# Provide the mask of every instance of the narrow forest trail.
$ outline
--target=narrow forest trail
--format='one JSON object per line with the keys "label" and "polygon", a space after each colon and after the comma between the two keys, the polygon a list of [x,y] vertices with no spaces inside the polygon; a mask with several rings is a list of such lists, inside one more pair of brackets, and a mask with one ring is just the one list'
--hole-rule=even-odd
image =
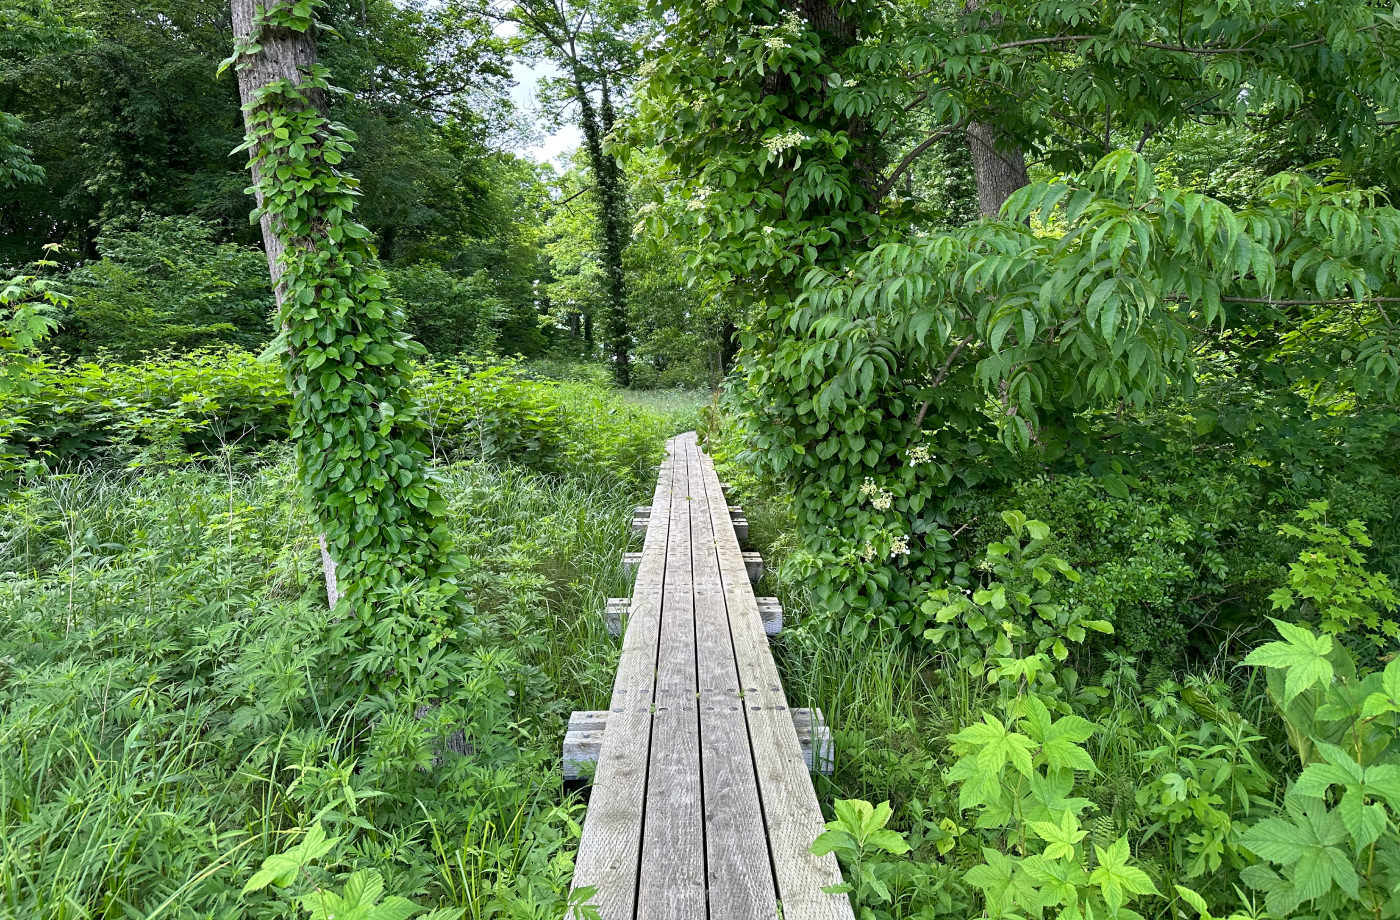
{"label": "narrow forest trail", "polygon": [[699,448],[693,432],[671,439],[656,489],[623,636],[623,646],[609,711],[583,714],[580,733],[600,731],[587,723],[606,719],[573,885],[593,887],[603,920],[842,920],[853,916],[846,896],[822,891],[842,881],[835,857],[812,855],[809,844],[823,831],[823,821],[795,722],[816,727],[820,719],[795,719],[784,693],[730,511],[712,462]]}

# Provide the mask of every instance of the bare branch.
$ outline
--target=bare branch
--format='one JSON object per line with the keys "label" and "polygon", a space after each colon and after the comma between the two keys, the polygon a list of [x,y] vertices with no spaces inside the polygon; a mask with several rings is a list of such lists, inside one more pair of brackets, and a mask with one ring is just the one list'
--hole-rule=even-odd
{"label": "bare branch", "polygon": [[[941,385],[948,375],[953,363],[961,352],[975,338],[976,332],[968,334],[950,353],[931,384],[931,388],[935,388]],[[925,401],[921,406],[915,421],[915,428],[920,429],[931,402]]]}
{"label": "bare branch", "polygon": [[892,171],[878,189],[876,195],[876,200],[882,200],[894,186],[898,179],[913,163],[916,159],[930,148],[934,143],[960,129],[966,124],[966,118],[935,133],[927,138],[909,152]]}

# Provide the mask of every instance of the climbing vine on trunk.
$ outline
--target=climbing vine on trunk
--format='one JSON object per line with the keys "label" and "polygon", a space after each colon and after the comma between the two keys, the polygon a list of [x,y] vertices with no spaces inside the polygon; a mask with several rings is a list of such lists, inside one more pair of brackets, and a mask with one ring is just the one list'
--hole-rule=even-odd
{"label": "climbing vine on trunk", "polygon": [[[354,220],[358,182],[339,168],[351,151],[352,134],[323,115],[316,100],[335,91],[324,68],[301,54],[296,77],[244,81],[246,139],[258,207],[252,218],[263,221],[278,300],[280,334],[268,351],[280,355],[292,397],[291,426],[301,488],[335,568],[337,617],[354,656],[351,676],[410,683],[448,633],[456,588],[442,501],[428,459],[411,387],[411,357],[422,349],[406,334],[402,315],[386,298],[388,287],[367,230]],[[311,33],[319,0],[282,0],[254,8],[250,26],[225,66],[252,68],[267,44]]]}

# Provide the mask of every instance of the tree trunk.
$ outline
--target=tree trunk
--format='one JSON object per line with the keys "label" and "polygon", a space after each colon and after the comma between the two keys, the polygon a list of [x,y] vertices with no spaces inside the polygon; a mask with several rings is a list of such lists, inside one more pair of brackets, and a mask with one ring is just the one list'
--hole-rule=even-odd
{"label": "tree trunk", "polygon": [[[998,147],[996,127],[988,123],[974,122],[966,128],[966,136],[972,159],[978,194],[980,215],[985,218],[998,216],[1002,206],[1012,193],[1029,184],[1024,154],[1019,145],[1003,142]],[[964,9],[969,14],[976,14],[985,0],[967,0]],[[1002,15],[996,14],[990,20],[992,25],[1002,24]]]}
{"label": "tree trunk", "polygon": [[725,319],[720,325],[719,332],[720,352],[719,350],[720,371],[721,375],[729,373],[733,369],[737,359],[739,350],[738,331],[734,323]]}
{"label": "tree trunk", "polygon": [[[260,38],[261,51],[244,57],[243,66],[236,69],[246,128],[248,115],[247,108],[259,89],[277,80],[300,81],[305,70],[316,62],[316,53],[313,35],[285,29],[265,29]],[[281,283],[281,258],[285,249],[283,235],[270,214],[264,212],[261,219],[261,229],[272,285],[280,309],[286,292]],[[265,5],[257,0],[231,0],[231,10],[235,42],[241,42],[251,36],[257,11]],[[331,557],[324,533],[318,535],[328,604],[334,610],[340,598],[335,560]],[[325,104],[320,92],[305,95],[307,105],[323,110]],[[255,187],[260,181],[260,164],[255,160],[249,160]],[[259,193],[256,203],[260,209],[263,203]]]}
{"label": "tree trunk", "polygon": [[613,374],[619,385],[630,385],[630,336],[627,313],[627,296],[623,257],[630,230],[627,226],[622,174],[615,159],[604,151],[604,138],[612,128],[615,116],[607,80],[602,81],[601,114],[595,107],[576,63],[573,74],[575,94],[580,108],[580,120],[590,161],[594,171],[598,215],[602,237],[601,260],[604,274],[605,300],[604,330],[613,359]]}
{"label": "tree trunk", "polygon": [[1023,151],[1019,146],[1003,142],[998,148],[995,129],[991,125],[983,123],[971,123],[966,130],[967,141],[971,154],[977,186],[980,213],[982,217],[995,217],[1011,194],[1030,183]]}

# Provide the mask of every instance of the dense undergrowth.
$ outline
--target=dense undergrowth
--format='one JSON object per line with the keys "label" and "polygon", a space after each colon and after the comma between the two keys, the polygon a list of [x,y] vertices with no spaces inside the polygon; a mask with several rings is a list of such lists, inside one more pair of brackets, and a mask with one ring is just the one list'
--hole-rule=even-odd
{"label": "dense undergrowth", "polygon": [[793,705],[819,706],[835,731],[835,773],[818,784],[823,801],[838,801],[824,846],[837,850],[864,920],[953,916],[1382,918],[1400,911],[1400,739],[1389,696],[1400,688],[1395,617],[1400,610],[1400,498],[1394,473],[1395,419],[1385,413],[1313,413],[1298,400],[1264,400],[1231,386],[1207,387],[1199,397],[1105,425],[1117,448],[1100,465],[1046,464],[1011,482],[980,481],[935,515],[956,535],[943,587],[928,586],[916,617],[884,620],[863,610],[830,612],[810,594],[812,566],[841,564],[805,550],[787,489],[751,475],[738,431],[723,415],[706,421],[707,441],[742,500],[788,617],[777,652]]}
{"label": "dense undergrowth", "polygon": [[[214,456],[231,449],[244,453],[268,448],[288,438],[290,398],[280,369],[250,352],[232,349],[149,357],[139,362],[51,360],[34,365],[23,388],[0,393],[0,471],[20,469],[32,458],[51,464],[96,459],[159,463]],[[602,469],[619,476],[648,476],[660,449],[654,415],[632,411],[604,388],[581,380],[555,380],[539,376],[516,362],[489,360],[433,363],[419,366],[416,381],[427,444],[437,461],[508,461],[547,473]],[[666,393],[636,398],[664,406]]]}
{"label": "dense undergrowth", "polygon": [[[283,395],[248,359],[233,354],[134,366],[51,367],[45,385],[24,404],[48,412],[49,435],[14,439],[27,466],[0,510],[0,833],[0,917],[301,917],[300,908],[274,891],[242,891],[263,860],[304,844],[309,828],[320,828],[334,844],[299,871],[307,889],[370,892],[376,872],[389,893],[475,917],[557,917],[571,872],[581,804],[561,789],[556,759],[569,711],[604,704],[616,647],[603,628],[602,599],[625,591],[617,559],[626,546],[631,509],[648,491],[665,435],[692,426],[696,399],[680,397],[641,406],[582,384],[557,386],[502,368],[425,372],[452,538],[466,561],[460,578],[472,608],[437,697],[415,708],[341,682],[343,650],[325,604],[314,532],[298,500],[291,452],[274,438]],[[55,463],[55,472],[38,473],[33,457]]]}

